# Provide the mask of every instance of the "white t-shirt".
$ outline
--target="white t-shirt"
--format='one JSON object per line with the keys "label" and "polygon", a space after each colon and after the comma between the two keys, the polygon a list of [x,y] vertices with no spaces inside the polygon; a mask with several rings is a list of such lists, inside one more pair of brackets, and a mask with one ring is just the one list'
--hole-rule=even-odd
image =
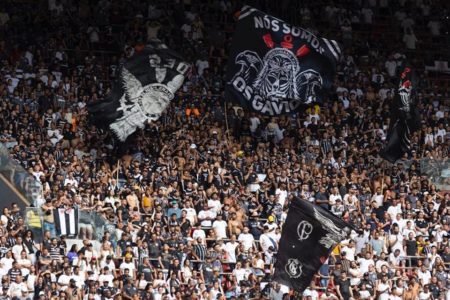
{"label": "white t-shirt", "polygon": [[237,248],[239,244],[237,242],[233,243],[230,242],[226,243],[224,248],[227,253],[229,256],[228,262],[236,262],[236,248]]}
{"label": "white t-shirt", "polygon": [[195,224],[195,222],[196,212],[194,208],[185,208],[182,210],[186,211],[186,217],[190,222],[191,224]]}
{"label": "white t-shirt", "polygon": [[260,124],[260,122],[259,118],[255,117],[251,117],[253,118],[250,118],[251,125],[250,126],[250,130],[253,134],[254,133]]}
{"label": "white t-shirt", "polygon": [[334,205],[335,204],[337,199],[340,199],[342,202],[342,198],[340,194],[338,193],[339,194],[334,195],[336,194],[331,194],[329,197],[329,201],[330,205]]}
{"label": "white t-shirt", "polygon": [[419,270],[418,272],[418,276],[419,280],[422,280],[423,285],[425,285],[429,283],[431,278],[431,275],[429,271],[427,270],[424,271],[426,272],[422,272],[422,270]]}
{"label": "white t-shirt", "polygon": [[22,295],[23,292],[28,292],[28,287],[27,289],[26,283],[22,282],[20,283],[12,282],[10,285],[8,294],[13,298],[14,297],[22,297],[23,293]]}
{"label": "white t-shirt", "polygon": [[[216,214],[213,210],[209,209],[211,210],[203,210],[199,212],[198,219],[201,220],[201,225],[206,227],[210,227],[212,226],[212,222],[211,219],[215,219],[216,218]],[[205,219],[208,218],[210,219]]]}
{"label": "white t-shirt", "polygon": [[132,262],[127,263],[127,261],[126,263],[125,261],[120,264],[120,269],[123,273],[125,269],[129,269],[130,271],[130,273],[129,273],[132,278],[134,274],[133,270],[134,272],[135,268],[135,264]]}
{"label": "white t-shirt", "polygon": [[12,250],[13,257],[16,259],[19,259],[21,257],[21,253],[24,249],[25,248],[21,245],[14,245],[11,250]]}
{"label": "white t-shirt", "polygon": [[206,60],[200,60],[200,59],[196,61],[196,65],[198,72],[199,75],[202,76],[204,72],[205,69],[209,68],[209,62]]}
{"label": "white t-shirt", "polygon": [[345,246],[341,249],[341,253],[344,252],[346,253],[346,259],[348,259],[350,261],[354,261],[355,259],[355,254],[356,250],[355,247],[350,248],[350,247]]}
{"label": "white t-shirt", "polygon": [[403,249],[403,242],[404,238],[402,234],[400,233],[396,234],[398,235],[392,234],[390,234],[389,237],[389,243],[393,242],[395,239],[396,237],[397,239],[395,243],[391,248],[391,252],[393,252],[398,249],[399,251],[400,249],[400,253],[402,256],[404,252]]}
{"label": "white t-shirt", "polygon": [[222,205],[219,199],[216,200],[210,199],[208,201],[208,206],[209,206],[211,210],[213,210],[216,214],[220,212],[221,210]]}
{"label": "white t-shirt", "polygon": [[[378,292],[382,292],[379,296],[378,300],[389,300],[389,294],[388,289],[389,291],[389,285],[386,283],[380,282],[377,289]],[[384,291],[386,292],[383,292]]]}
{"label": "white t-shirt", "polygon": [[198,229],[194,230],[192,237],[195,240],[199,239],[197,238],[202,238],[202,241],[205,241],[206,235],[204,230],[202,229]]}
{"label": "white t-shirt", "polygon": [[286,199],[288,194],[286,190],[282,190],[278,188],[279,189],[276,189],[275,195],[278,195],[278,203],[283,207],[284,207]]}
{"label": "white t-shirt", "polygon": [[216,238],[219,239],[226,239],[227,237],[226,231],[227,225],[227,223],[223,220],[216,220],[212,225],[212,227],[214,230],[216,234]]}
{"label": "white t-shirt", "polygon": [[234,269],[233,274],[235,276],[238,283],[243,280],[245,279],[246,270],[242,268],[238,269]]}
{"label": "white t-shirt", "polygon": [[62,274],[58,279],[58,284],[65,286],[68,286],[70,281],[71,277],[65,274]]}
{"label": "white t-shirt", "polygon": [[246,251],[250,249],[253,245],[254,239],[253,235],[249,233],[241,233],[238,238],[238,241],[243,243],[244,247],[244,248]]}
{"label": "white t-shirt", "polygon": [[101,285],[103,285],[103,282],[106,281],[108,282],[108,286],[111,287],[113,287],[113,282],[114,276],[111,274],[101,274],[100,276],[99,274],[99,278],[98,280]]}
{"label": "white t-shirt", "polygon": [[370,259],[362,258],[358,260],[360,264],[360,269],[361,273],[365,273],[368,272],[369,268],[370,264],[371,265],[375,266],[375,263],[373,259]]}
{"label": "white t-shirt", "polygon": [[401,204],[399,203],[395,206],[390,205],[387,211],[387,212],[390,216],[392,221],[393,220],[397,220],[396,219],[397,214],[401,214],[402,213]]}

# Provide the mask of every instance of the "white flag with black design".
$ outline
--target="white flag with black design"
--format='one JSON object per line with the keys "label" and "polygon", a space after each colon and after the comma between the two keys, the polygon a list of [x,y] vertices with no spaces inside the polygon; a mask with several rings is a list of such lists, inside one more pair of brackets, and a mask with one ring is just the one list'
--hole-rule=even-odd
{"label": "white flag with black design", "polygon": [[120,141],[124,141],[139,128],[144,128],[149,121],[157,120],[165,110],[177,91],[182,85],[186,74],[191,66],[178,55],[159,42],[154,42],[127,60],[121,68],[118,80],[113,86],[111,93],[102,101],[89,105],[88,109],[95,124],[99,126],[108,126]]}
{"label": "white flag with black design", "polygon": [[295,198],[290,205],[286,221],[282,229],[282,234],[276,259],[274,276],[273,280],[291,287],[296,291],[301,293],[309,286],[314,275],[326,260],[334,247],[342,240],[346,238],[352,226],[348,224],[330,212],[305,200]]}

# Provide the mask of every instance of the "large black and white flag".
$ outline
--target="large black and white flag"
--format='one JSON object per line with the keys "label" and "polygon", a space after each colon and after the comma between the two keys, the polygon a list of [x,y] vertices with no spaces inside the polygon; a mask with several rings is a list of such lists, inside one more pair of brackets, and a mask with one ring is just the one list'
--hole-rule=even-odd
{"label": "large black and white flag", "polygon": [[400,74],[400,79],[398,88],[390,108],[390,124],[387,138],[387,142],[384,148],[380,153],[381,157],[392,163],[394,163],[406,153],[411,153],[411,136],[420,126],[420,114],[412,96],[414,82],[411,67],[405,66]]}
{"label": "large black and white flag", "polygon": [[243,107],[256,111],[262,114],[274,116],[293,112],[303,104],[309,104],[323,99],[324,90],[330,87],[335,71],[336,64],[340,59],[342,52],[340,45],[335,41],[319,37],[303,28],[293,26],[279,19],[248,6],[244,6],[241,10],[236,30],[233,39],[227,73],[226,94],[227,100],[240,102]]}
{"label": "large black and white flag", "polygon": [[182,85],[186,74],[191,66],[176,53],[159,42],[155,42],[146,46],[144,50],[134,55],[125,62],[121,68],[118,81],[113,85],[112,90],[104,101],[95,103],[88,108],[94,122],[100,126],[108,126],[120,141],[125,141],[127,137],[139,128],[144,128],[148,121],[157,120],[165,110],[177,91]]}
{"label": "large black and white flag", "polygon": [[296,198],[291,203],[285,224],[283,225],[279,248],[276,259],[275,267],[274,280],[280,283],[288,286],[301,293],[309,286],[314,275],[326,260],[334,247],[341,241],[346,238],[352,227],[330,212],[307,201]]}
{"label": "large black and white flag", "polygon": [[78,215],[78,209],[74,208],[61,208],[53,209],[53,213],[55,224],[55,228],[58,236],[64,235],[72,237],[76,237],[78,234],[78,222],[79,224]]}

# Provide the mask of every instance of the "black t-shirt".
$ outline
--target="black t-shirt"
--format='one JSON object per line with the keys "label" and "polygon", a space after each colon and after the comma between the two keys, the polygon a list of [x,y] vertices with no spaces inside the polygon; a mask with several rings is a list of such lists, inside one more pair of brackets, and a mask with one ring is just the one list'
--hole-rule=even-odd
{"label": "black t-shirt", "polygon": [[417,244],[416,240],[406,240],[406,254],[409,256],[415,256],[417,252]]}
{"label": "black t-shirt", "polygon": [[350,278],[346,278],[346,280],[342,280],[340,277],[337,281],[337,285],[339,286],[341,295],[342,295],[345,300],[349,299],[350,297]]}
{"label": "black t-shirt", "polygon": [[247,225],[249,227],[249,231],[253,236],[257,241],[262,233],[258,226],[260,226],[260,221],[256,220],[258,219],[250,218]]}
{"label": "black t-shirt", "polygon": [[153,258],[154,258],[159,256],[161,251],[161,243],[158,241],[153,242],[153,241],[149,243],[148,242],[149,256]]}
{"label": "black t-shirt", "polygon": [[133,296],[136,294],[137,294],[137,290],[132,284],[130,285],[126,285],[124,286],[124,290],[125,294],[126,294],[132,297]]}
{"label": "black t-shirt", "polygon": [[256,173],[252,172],[247,179],[247,184],[253,184],[253,183],[257,182],[257,178],[258,178]]}
{"label": "black t-shirt", "polygon": [[417,227],[422,228],[426,228],[428,224],[429,223],[425,220],[424,219],[420,220],[416,220],[415,224],[416,224]]}

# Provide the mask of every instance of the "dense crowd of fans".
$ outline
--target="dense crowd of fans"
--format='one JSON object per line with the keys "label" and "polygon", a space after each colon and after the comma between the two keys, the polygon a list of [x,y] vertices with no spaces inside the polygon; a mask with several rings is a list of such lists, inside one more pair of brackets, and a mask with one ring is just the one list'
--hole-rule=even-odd
{"label": "dense crowd of fans", "polygon": [[[287,287],[271,281],[278,241],[291,199],[296,196],[324,207],[361,230],[353,233],[336,248],[303,295],[304,299],[450,299],[448,266],[450,262],[449,227],[450,215],[449,194],[438,190],[420,170],[420,160],[424,158],[445,159],[450,155],[448,87],[430,86],[414,51],[420,44],[413,32],[421,25],[434,37],[440,37],[445,10],[431,1],[336,1],[300,1],[308,5],[295,5],[289,1],[260,1],[264,9],[275,13],[293,15],[303,27],[341,39],[347,50],[338,68],[332,92],[321,106],[313,106],[294,115],[270,118],[244,111],[235,104],[225,104],[223,90],[227,51],[240,1],[92,1],[48,0],[37,5],[32,1],[6,1],[0,9],[0,141],[10,149],[11,157],[40,182],[44,190],[35,205],[43,212],[43,240],[38,241],[24,223],[24,212],[16,205],[2,209],[0,232],[0,299],[81,299],[86,300],[133,299],[287,299],[292,293]],[[137,133],[125,144],[118,144],[108,131],[90,126],[86,105],[100,100],[107,94],[122,62],[152,38],[159,38],[193,62],[194,68],[164,116]],[[421,77],[417,89],[423,126],[412,137],[413,153],[392,166],[377,156],[386,138],[389,121],[389,108],[397,82],[398,66],[407,54]],[[96,250],[93,231],[79,227],[84,246],[68,246],[67,237],[57,236],[52,211],[60,207],[94,211],[116,226],[99,240],[100,248]],[[392,21],[401,34],[398,40],[385,40],[375,25],[379,17]]]}

